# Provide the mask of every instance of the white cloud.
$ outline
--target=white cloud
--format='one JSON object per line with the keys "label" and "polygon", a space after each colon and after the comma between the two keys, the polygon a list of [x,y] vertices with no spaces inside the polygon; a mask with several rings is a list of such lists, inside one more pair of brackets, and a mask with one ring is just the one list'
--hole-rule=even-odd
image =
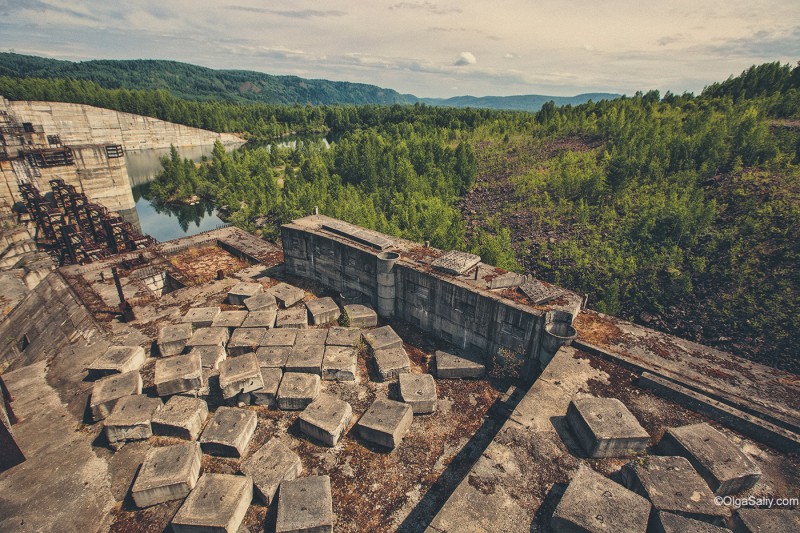
{"label": "white cloud", "polygon": [[453,66],[462,66],[475,65],[477,62],[477,60],[473,54],[469,52],[461,52],[458,58],[454,61]]}

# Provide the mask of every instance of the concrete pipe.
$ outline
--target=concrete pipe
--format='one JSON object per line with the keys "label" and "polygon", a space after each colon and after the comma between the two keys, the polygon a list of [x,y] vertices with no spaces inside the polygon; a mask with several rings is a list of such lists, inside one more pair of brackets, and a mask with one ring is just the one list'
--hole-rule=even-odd
{"label": "concrete pipe", "polygon": [[390,318],[394,315],[395,299],[395,281],[394,266],[401,254],[394,252],[382,252],[377,257],[376,277],[377,279],[377,314],[383,318]]}
{"label": "concrete pipe", "polygon": [[542,337],[542,342],[539,356],[540,366],[544,369],[555,355],[559,348],[563,346],[569,346],[577,336],[577,332],[573,326],[568,322],[564,321],[554,321],[546,324],[544,333]]}

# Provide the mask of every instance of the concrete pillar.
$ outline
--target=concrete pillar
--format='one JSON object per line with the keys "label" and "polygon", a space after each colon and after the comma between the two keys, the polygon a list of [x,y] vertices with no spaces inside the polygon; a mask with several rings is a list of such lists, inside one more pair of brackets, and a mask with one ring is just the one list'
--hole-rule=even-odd
{"label": "concrete pillar", "polygon": [[394,315],[395,299],[395,279],[394,266],[401,254],[394,252],[382,252],[377,257],[377,314],[383,318],[390,318]]}
{"label": "concrete pillar", "polygon": [[569,346],[577,336],[577,331],[572,325],[573,316],[569,313],[555,311],[547,314],[547,320],[542,337],[541,345],[539,353],[539,360],[541,368],[545,368],[555,355],[561,346]]}

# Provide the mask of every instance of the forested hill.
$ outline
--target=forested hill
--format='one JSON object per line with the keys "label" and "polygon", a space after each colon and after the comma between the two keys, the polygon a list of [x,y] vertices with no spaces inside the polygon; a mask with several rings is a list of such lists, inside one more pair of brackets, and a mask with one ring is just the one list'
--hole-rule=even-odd
{"label": "forested hill", "polygon": [[0,53],[0,77],[65,78],[92,81],[107,89],[165,90],[179,98],[204,101],[217,100],[243,103],[336,105],[341,104],[405,104],[424,103],[437,106],[479,108],[530,111],[538,111],[544,103],[552,100],[557,105],[578,105],[588,101],[615,98],[620,95],[601,93],[580,95],[573,97],[556,97],[541,95],[524,95],[505,97],[484,97],[464,96],[446,99],[434,98],[422,98],[367,84],[301,78],[294,76],[279,76],[244,70],[217,70],[181,62],[156,60],[100,60],[73,62],[12,53]]}

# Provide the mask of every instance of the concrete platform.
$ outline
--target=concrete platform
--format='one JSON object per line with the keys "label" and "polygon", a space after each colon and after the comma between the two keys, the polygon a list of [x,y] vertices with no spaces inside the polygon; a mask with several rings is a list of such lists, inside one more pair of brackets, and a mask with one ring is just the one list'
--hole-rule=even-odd
{"label": "concrete platform", "polygon": [[285,346],[292,347],[295,342],[296,336],[298,332],[294,329],[275,329],[267,331],[262,341],[263,346]]}
{"label": "concrete platform", "polygon": [[304,329],[297,332],[295,341],[295,345],[325,345],[328,334],[328,329]]}
{"label": "concrete platform", "polygon": [[572,401],[567,409],[566,420],[570,428],[583,449],[592,458],[608,457],[623,457],[644,451],[649,443],[649,435],[634,416],[622,402],[615,398],[579,398]]}
{"label": "concrete platform", "polygon": [[312,401],[316,399],[320,392],[321,381],[319,376],[315,374],[307,374],[286,372],[283,376],[278,392],[278,396],[277,400],[278,406],[281,410],[301,410],[306,408]]}
{"label": "concrete platform", "polygon": [[337,321],[341,315],[341,310],[334,300],[330,297],[323,297],[305,302],[305,304],[311,319],[311,324],[318,325],[328,324]]}
{"label": "concrete platform", "polygon": [[236,357],[247,353],[254,352],[260,347],[262,340],[267,332],[267,328],[248,328],[241,327],[234,329],[227,345],[227,352],[230,357]]}
{"label": "concrete platform", "polygon": [[295,345],[288,357],[285,366],[286,372],[304,373],[321,375],[321,369],[325,351],[324,345]]}
{"label": "concrete platform", "polygon": [[657,512],[651,519],[650,530],[654,533],[731,533],[730,529],[713,525],[709,523],[689,518],[669,512]]}
{"label": "concrete platform", "polygon": [[300,329],[308,327],[308,315],[307,310],[303,305],[287,309],[279,309],[277,312],[276,326],[279,328],[287,328]]}
{"label": "concrete platform", "polygon": [[351,327],[333,327],[328,330],[328,335],[326,341],[326,345],[337,346],[345,346],[356,347],[360,344],[362,336],[361,328]]}
{"label": "concrete platform", "polygon": [[436,377],[442,379],[479,378],[485,376],[485,365],[477,361],[470,358],[455,355],[439,350],[435,351],[436,371]]}
{"label": "concrete platform", "polygon": [[369,346],[373,353],[378,350],[382,349],[397,348],[402,348],[404,342],[390,326],[384,326],[363,333],[364,339]]}
{"label": "concrete platform", "polygon": [[193,333],[191,324],[185,323],[180,323],[176,324],[166,324],[159,327],[157,341],[157,345],[161,356],[166,357],[181,354],[184,350]]}
{"label": "concrete platform", "polygon": [[647,500],[589,468],[584,465],[571,480],[552,517],[551,526],[555,532],[568,531],[607,532],[612,533],[623,532],[646,533],[651,506]]}
{"label": "concrete platform", "polygon": [[139,370],[145,362],[147,357],[144,350],[141,346],[110,346],[105,353],[93,361],[87,368],[88,374],[91,379],[96,379],[113,374],[122,373]]}
{"label": "concrete platform", "polygon": [[302,465],[300,457],[282,441],[276,438],[272,438],[248,458],[241,463],[241,471],[253,479],[256,494],[264,504],[269,505],[273,502],[276,493],[281,483],[285,481],[290,481],[298,477],[302,471]]}
{"label": "concrete platform", "polygon": [[249,312],[260,311],[277,310],[277,301],[273,294],[262,293],[249,297],[244,300],[244,305]]}
{"label": "concrete platform", "polygon": [[372,308],[358,304],[350,304],[344,306],[344,311],[348,317],[350,326],[361,328],[371,328],[377,326],[377,313]]}
{"label": "concrete platform", "polygon": [[240,282],[228,291],[227,300],[229,304],[241,306],[245,305],[245,300],[262,293],[263,289],[262,285],[260,283],[252,282]]}
{"label": "concrete platform", "polygon": [[204,430],[199,439],[203,452],[213,455],[229,457],[240,457],[244,455],[257,426],[257,415],[253,411],[231,407],[223,407],[218,408]]}
{"label": "concrete platform", "polygon": [[734,516],[734,522],[737,532],[748,533],[762,533],[769,532],[782,533],[795,532],[800,531],[800,510],[794,509],[739,509]]}
{"label": "concrete platform", "polygon": [[410,361],[406,352],[402,347],[398,348],[378,349],[373,352],[376,371],[381,381],[386,381],[397,377],[401,374],[410,372]]}
{"label": "concrete platform", "polygon": [[264,384],[261,377],[260,367],[254,352],[241,356],[227,359],[220,364],[219,371],[219,382],[223,397],[226,399],[234,398],[237,394],[250,392],[262,388]]}
{"label": "concrete platform", "polygon": [[424,374],[405,373],[399,375],[399,381],[400,395],[403,401],[411,406],[414,415],[432,413],[436,410],[437,402],[437,393],[435,381],[432,375],[428,374]]}
{"label": "concrete platform", "polygon": [[201,359],[201,365],[203,368],[218,369],[220,363],[227,358],[227,353],[225,347],[221,345],[215,345],[211,346],[198,346],[192,347],[189,353],[198,353]]}
{"label": "concrete platform", "polygon": [[287,360],[293,348],[289,346],[261,346],[256,352],[256,356],[261,367],[274,368],[284,368]]}
{"label": "concrete platform", "polygon": [[111,412],[118,401],[122,398],[128,396],[141,394],[143,384],[141,376],[137,370],[125,373],[108,376],[97,381],[93,385],[90,403],[90,409],[95,422],[105,419]]}
{"label": "concrete platform", "polygon": [[357,423],[358,435],[365,440],[392,449],[399,445],[403,438],[409,431],[413,418],[413,412],[408,404],[380,398],[375,400]]}
{"label": "concrete platform", "polygon": [[199,435],[208,416],[208,407],[206,402],[200,398],[177,395],[171,397],[166,403],[153,417],[151,422],[152,430],[155,435],[181,438],[189,440],[196,440]]}
{"label": "concrete platform", "polygon": [[250,392],[252,400],[252,404],[273,407],[277,406],[277,395],[280,383],[284,372],[279,368],[261,367],[261,372],[262,380],[264,384],[262,388]]}
{"label": "concrete platform", "polygon": [[198,328],[211,327],[214,320],[219,314],[221,311],[220,307],[197,307],[195,308],[190,308],[183,317],[179,318],[179,322],[191,324],[194,328]]}
{"label": "concrete platform", "polygon": [[229,339],[229,331],[227,327],[205,327],[195,330],[187,345],[192,348],[198,346],[225,346]]}
{"label": "concrete platform", "polygon": [[231,310],[229,311],[221,311],[217,316],[212,323],[212,327],[216,327],[237,328],[241,326],[245,319],[248,312],[243,310]]}
{"label": "concrete platform", "polygon": [[253,482],[249,477],[223,474],[208,474],[202,475],[197,485],[184,502],[172,520],[171,526],[174,533],[195,533],[200,531],[234,533],[238,531],[252,499]]}
{"label": "concrete platform", "polygon": [[291,307],[302,300],[306,293],[300,288],[284,283],[279,283],[276,285],[265,290],[266,293],[274,296],[280,305],[285,308]]}
{"label": "concrete platform", "polygon": [[241,326],[243,328],[274,328],[275,326],[277,313],[275,309],[269,310],[249,311]]}
{"label": "concrete platform", "polygon": [[160,399],[138,394],[124,397],[120,399],[104,422],[104,430],[108,441],[112,448],[116,448],[128,441],[146,439],[152,436],[152,430],[151,421],[155,414],[162,408],[163,404]]}
{"label": "concrete platform", "polygon": [[283,482],[281,486],[278,502],[276,533],[302,532],[327,533],[332,533],[334,520],[332,508],[332,500],[330,480],[329,475],[311,476]]}
{"label": "concrete platform", "polygon": [[352,382],[357,380],[357,369],[358,365],[357,352],[355,348],[346,346],[325,346],[324,356],[322,363],[322,380],[345,381]]}
{"label": "concrete platform", "polygon": [[332,447],[336,445],[343,434],[347,429],[353,414],[350,404],[333,396],[326,394],[320,394],[299,416],[297,422],[301,432],[327,446]]}
{"label": "concrete platform", "polygon": [[757,465],[743,452],[722,434],[706,423],[700,423],[667,430],[658,445],[659,453],[686,457],[692,465],[705,480],[714,493],[720,496],[736,494],[753,486],[761,477],[761,472]]}
{"label": "concrete platform", "polygon": [[629,462],[622,470],[622,480],[625,487],[648,499],[656,510],[670,512],[697,519],[708,521],[723,520],[729,513],[726,507],[714,504],[714,496],[703,479],[685,457],[671,456],[650,456]]}
{"label": "concrete platform", "polygon": [[200,353],[193,351],[186,355],[179,355],[157,360],[155,366],[154,383],[158,396],[167,396],[187,391],[198,390],[204,386]]}
{"label": "concrete platform", "polygon": [[199,478],[202,454],[199,443],[194,442],[189,442],[169,446],[152,448],[147,453],[131,490],[131,494],[137,507],[143,508],[172,500],[185,498],[195,486]]}

